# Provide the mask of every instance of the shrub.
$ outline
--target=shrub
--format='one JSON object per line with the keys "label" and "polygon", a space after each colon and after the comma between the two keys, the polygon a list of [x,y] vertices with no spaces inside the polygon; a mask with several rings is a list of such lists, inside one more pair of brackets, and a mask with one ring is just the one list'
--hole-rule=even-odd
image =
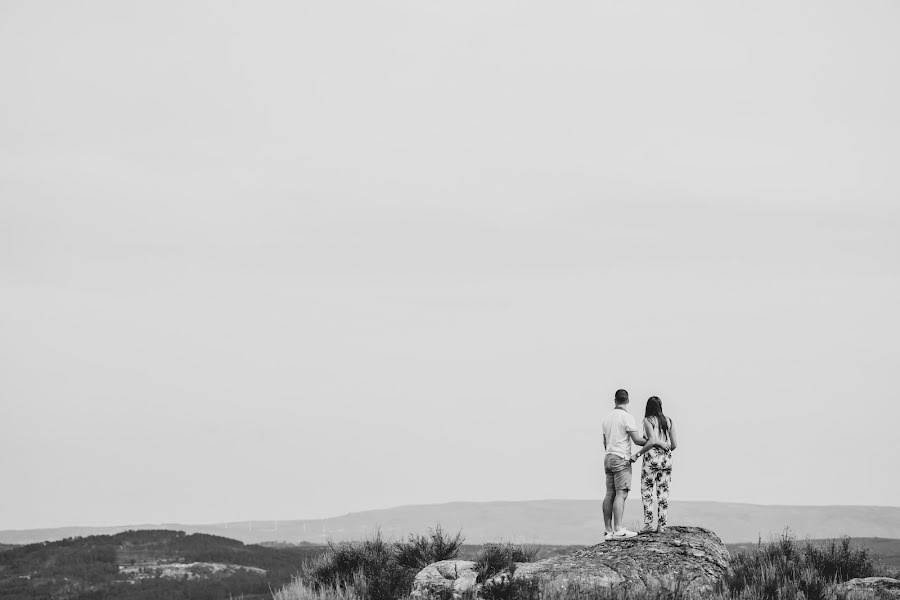
{"label": "shrub", "polygon": [[372,600],[389,600],[403,596],[409,592],[415,573],[396,562],[394,546],[385,541],[379,531],[374,538],[360,542],[345,542],[338,544],[331,544],[326,552],[305,565],[302,570],[302,577],[308,584],[317,589],[337,590],[353,588],[358,578],[362,577],[366,580],[367,592],[366,597]]}
{"label": "shrub", "polygon": [[[306,593],[310,589],[323,589],[328,594],[347,594],[349,589],[366,600],[390,600],[406,596],[410,592],[415,575],[422,568],[435,561],[455,558],[463,541],[461,533],[449,535],[438,525],[426,535],[410,535],[406,541],[391,543],[384,540],[379,532],[371,539],[359,542],[346,542],[330,545],[326,552],[303,565],[301,572],[301,580],[307,588],[297,588],[298,593]],[[360,581],[365,581],[365,592],[357,589]]]}
{"label": "shrub", "polygon": [[804,549],[805,560],[820,573],[829,580],[844,581],[860,577],[869,577],[875,575],[875,564],[867,549],[852,547],[850,538],[844,537],[840,541],[832,540],[823,548],[817,548],[808,543]]}
{"label": "shrub", "polygon": [[720,592],[736,598],[750,596],[764,600],[777,600],[801,595],[808,600],[823,600],[830,596],[829,588],[832,584],[858,577],[866,577],[876,574],[875,565],[867,549],[853,547],[849,538],[833,541],[823,547],[816,547],[812,543],[798,544],[789,532],[785,531],[779,538],[766,545],[760,544],[755,552],[732,555],[731,567]]}
{"label": "shrub", "polygon": [[464,539],[460,531],[452,536],[444,532],[439,524],[426,535],[417,535],[411,534],[405,542],[395,542],[396,559],[399,564],[407,568],[419,570],[432,563],[455,558],[459,555],[459,551]]}
{"label": "shrub", "polygon": [[475,559],[475,570],[477,574],[476,582],[483,582],[493,577],[505,569],[513,570],[515,562],[533,562],[541,547],[508,543],[491,543],[485,544]]}

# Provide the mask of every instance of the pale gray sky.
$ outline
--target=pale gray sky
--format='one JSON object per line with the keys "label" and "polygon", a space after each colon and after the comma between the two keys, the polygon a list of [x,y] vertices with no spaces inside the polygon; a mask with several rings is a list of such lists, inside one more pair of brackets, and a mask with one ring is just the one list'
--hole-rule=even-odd
{"label": "pale gray sky", "polygon": [[621,3],[617,2],[23,2],[0,1],[0,528],[306,518],[401,504],[466,500],[599,497],[602,493],[600,422],[617,387],[630,389],[636,416],[649,395],[660,395],[682,438],[673,475],[672,499],[795,504],[899,504],[900,482],[895,475],[900,278],[900,7],[892,2]]}

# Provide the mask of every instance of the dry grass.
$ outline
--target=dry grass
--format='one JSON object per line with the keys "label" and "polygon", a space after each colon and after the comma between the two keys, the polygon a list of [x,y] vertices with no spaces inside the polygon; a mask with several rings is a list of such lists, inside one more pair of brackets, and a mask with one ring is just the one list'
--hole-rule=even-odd
{"label": "dry grass", "polygon": [[[484,600],[861,600],[873,597],[862,594],[840,595],[834,589],[834,584],[858,577],[892,574],[881,571],[867,550],[854,547],[849,537],[834,541],[822,547],[805,542],[798,542],[787,532],[768,544],[759,544],[755,550],[733,554],[730,572],[716,591],[701,596],[685,593],[675,573],[667,589],[649,590],[632,590],[622,587],[606,588],[577,583],[560,583],[540,580],[506,579],[486,585],[480,590]],[[312,583],[300,577],[274,595],[275,600],[385,600],[384,591],[373,590],[371,576],[384,577],[383,573],[370,573],[358,568],[351,576],[328,583]],[[494,544],[485,546],[480,556],[486,573],[499,566],[501,570],[516,562],[525,562],[533,558],[533,552],[510,544],[502,545]],[[408,587],[395,587],[390,598],[411,600]],[[369,540],[370,548],[383,549],[379,544]],[[471,594],[457,600],[474,600]],[[330,565],[341,562],[332,556]]]}
{"label": "dry grass", "polygon": [[286,585],[280,590],[273,592],[273,600],[369,600],[368,587],[363,573],[359,573],[351,580],[342,585],[315,586],[305,582],[301,576],[295,577],[290,584]]}
{"label": "dry grass", "polygon": [[366,600],[393,600],[409,594],[416,573],[422,568],[433,562],[457,557],[463,539],[460,533],[453,535],[447,533],[438,525],[426,535],[410,535],[407,540],[393,543],[384,540],[379,532],[374,538],[358,542],[347,542],[329,545],[328,551],[303,565],[299,577],[291,586],[297,594],[307,594],[311,591],[322,590],[330,598],[353,593]]}

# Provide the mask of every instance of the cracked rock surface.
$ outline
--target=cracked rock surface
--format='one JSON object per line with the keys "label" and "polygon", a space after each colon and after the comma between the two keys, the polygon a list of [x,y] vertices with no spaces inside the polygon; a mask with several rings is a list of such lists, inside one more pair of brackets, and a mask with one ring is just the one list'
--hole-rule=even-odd
{"label": "cracked rock surface", "polygon": [[[674,589],[678,584],[684,591],[701,593],[710,591],[721,580],[728,568],[729,554],[721,540],[711,531],[700,527],[672,526],[663,533],[650,533],[623,540],[611,540],[562,556],[556,556],[531,563],[517,563],[513,579],[539,578],[544,586],[563,587],[573,585],[588,587],[626,586],[635,591],[642,589]],[[476,575],[473,561],[449,560],[429,565],[417,574],[413,586],[412,594],[423,598],[457,596],[473,591],[477,594],[482,584],[476,582]],[[493,580],[508,576],[508,572],[497,575]]]}
{"label": "cracked rock surface", "polygon": [[886,600],[900,599],[900,580],[886,577],[869,577],[865,578],[856,578],[836,585],[834,590],[840,593],[847,594],[855,593],[860,596]]}

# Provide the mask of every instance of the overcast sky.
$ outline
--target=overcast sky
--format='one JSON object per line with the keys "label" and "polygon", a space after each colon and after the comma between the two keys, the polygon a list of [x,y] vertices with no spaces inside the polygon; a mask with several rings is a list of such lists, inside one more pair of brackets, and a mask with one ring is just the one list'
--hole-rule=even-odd
{"label": "overcast sky", "polygon": [[620,386],[632,392],[631,414],[642,415],[647,396],[659,395],[679,434],[671,498],[783,504],[899,504],[897,457],[900,276],[900,8],[895,2],[426,2],[21,2],[0,3],[0,528],[308,518],[403,504],[471,500],[602,497],[602,420]]}

